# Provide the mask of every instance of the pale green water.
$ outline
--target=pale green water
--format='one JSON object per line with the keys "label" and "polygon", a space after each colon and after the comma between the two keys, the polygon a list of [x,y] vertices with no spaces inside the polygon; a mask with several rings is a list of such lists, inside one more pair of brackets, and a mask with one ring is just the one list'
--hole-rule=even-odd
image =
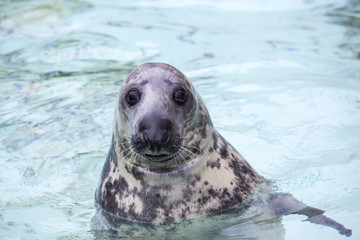
{"label": "pale green water", "polygon": [[[309,205],[326,210],[326,214],[354,231],[351,239],[360,239],[360,22],[360,3],[356,1],[287,1],[283,0],[251,1],[185,1],[76,1],[0,1],[0,239],[91,239],[90,220],[94,213],[93,196],[110,142],[114,108],[119,86],[129,72],[139,64],[149,61],[158,61],[172,64],[190,77],[206,103],[216,127],[239,151],[262,176],[276,180],[281,191],[289,192]],[[334,230],[305,222],[303,216],[288,216],[283,218],[286,239],[345,239]],[[237,232],[235,227],[219,230],[224,238],[234,239],[247,236]]]}

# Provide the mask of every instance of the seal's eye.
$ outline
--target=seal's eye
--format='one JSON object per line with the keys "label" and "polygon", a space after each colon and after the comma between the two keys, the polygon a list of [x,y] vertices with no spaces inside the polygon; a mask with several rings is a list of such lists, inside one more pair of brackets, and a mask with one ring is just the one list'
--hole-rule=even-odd
{"label": "seal's eye", "polygon": [[139,91],[140,90],[135,89],[131,89],[127,94],[126,99],[127,103],[131,106],[135,105],[140,99],[141,95]]}
{"label": "seal's eye", "polygon": [[182,105],[186,102],[186,94],[184,89],[180,88],[179,89],[175,89],[175,91],[173,93],[173,98],[176,103]]}

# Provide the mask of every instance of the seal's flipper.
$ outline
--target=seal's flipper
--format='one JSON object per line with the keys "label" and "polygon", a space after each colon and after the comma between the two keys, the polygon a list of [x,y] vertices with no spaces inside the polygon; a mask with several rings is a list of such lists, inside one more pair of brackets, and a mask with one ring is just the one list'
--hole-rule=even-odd
{"label": "seal's flipper", "polygon": [[352,235],[352,230],[350,229],[345,228],[343,225],[329,218],[322,214],[321,215],[317,215],[312,217],[310,217],[304,221],[309,221],[309,222],[326,226],[336,229],[341,235],[344,235],[348,237]]}
{"label": "seal's flipper", "polygon": [[273,211],[277,218],[285,215],[294,214],[306,215],[309,218],[303,221],[309,221],[309,222],[326,226],[336,229],[340,234],[348,237],[352,235],[352,230],[346,228],[341,224],[323,215],[324,211],[323,210],[307,206],[306,205],[289,194],[273,194],[269,200],[269,206]]}

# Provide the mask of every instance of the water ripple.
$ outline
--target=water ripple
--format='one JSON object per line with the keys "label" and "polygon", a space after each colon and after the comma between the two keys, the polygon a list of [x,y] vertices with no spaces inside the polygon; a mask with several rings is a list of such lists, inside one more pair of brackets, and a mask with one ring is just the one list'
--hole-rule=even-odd
{"label": "water ripple", "polygon": [[[355,229],[358,225],[359,213],[360,120],[359,1],[326,0],[304,1],[225,1],[220,3],[212,0],[195,1],[123,1],[113,2],[93,0],[69,1],[5,1],[0,6],[0,190],[0,229],[2,237],[32,239],[66,238],[87,239],[94,237],[88,232],[90,219],[94,212],[93,196],[111,139],[114,111],[120,84],[136,66],[145,61],[167,62],[179,68],[190,77],[209,109],[214,125],[263,177],[277,180],[280,190],[292,193],[299,199],[311,205],[325,209],[348,227]],[[285,220],[285,237],[315,233],[306,224],[294,227]],[[230,239],[247,236],[236,231],[251,225],[251,220],[223,230],[222,237]],[[271,227],[272,222],[262,222],[263,227]]]}

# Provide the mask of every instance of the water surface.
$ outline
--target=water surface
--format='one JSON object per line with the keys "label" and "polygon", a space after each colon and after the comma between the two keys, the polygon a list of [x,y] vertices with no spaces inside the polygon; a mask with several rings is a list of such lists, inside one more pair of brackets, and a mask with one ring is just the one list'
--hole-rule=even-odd
{"label": "water surface", "polygon": [[[326,215],[354,230],[351,239],[359,239],[360,213],[360,6],[359,1],[295,1],[275,0],[263,1],[231,0],[219,2],[214,0],[194,1],[105,1],[78,1],[51,0],[47,1],[0,1],[0,239],[91,239],[90,220],[95,212],[93,196],[110,143],[114,109],[120,84],[132,69],[143,62],[156,61],[172,64],[189,76],[204,99],[216,127],[262,176],[276,181],[280,191],[289,192],[309,205],[326,210]],[[285,231],[285,239],[343,239],[335,230],[306,222],[302,216],[286,216],[282,221]],[[233,239],[243,237],[234,227],[219,230],[223,238]]]}

